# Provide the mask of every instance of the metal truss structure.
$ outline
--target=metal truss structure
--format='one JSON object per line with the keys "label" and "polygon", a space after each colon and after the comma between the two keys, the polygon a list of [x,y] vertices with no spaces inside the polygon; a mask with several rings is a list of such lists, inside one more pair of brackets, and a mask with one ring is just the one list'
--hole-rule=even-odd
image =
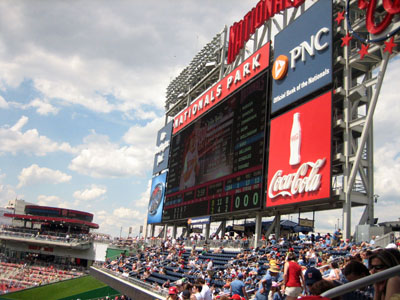
{"label": "metal truss structure", "polygon": [[[385,50],[385,43],[379,44],[375,43],[368,46],[368,52],[364,57],[360,52],[362,48],[366,46],[363,39],[352,38],[347,45],[343,45],[342,38],[349,34],[355,34],[367,37],[365,11],[358,8],[358,1],[335,0],[334,15],[345,10],[348,22],[343,21],[340,26],[336,26],[336,43],[334,47],[334,90],[335,94],[334,103],[334,137],[333,144],[335,156],[333,163],[333,183],[336,183],[333,187],[343,204],[343,231],[346,238],[351,237],[351,210],[353,206],[364,206],[364,212],[358,224],[374,225],[374,203],[375,199],[374,190],[373,128],[373,116],[388,63],[390,58],[398,53],[399,48],[393,49],[393,54]],[[381,8],[375,17],[378,23],[383,18],[386,12]],[[400,36],[396,35],[394,41],[395,43],[400,41]]]}
{"label": "metal truss structure", "polygon": [[[374,171],[373,148],[373,116],[388,62],[393,56],[397,55],[400,50],[397,45],[390,52],[385,50],[385,42],[373,43],[368,46],[366,54],[361,56],[360,51],[366,40],[353,38],[343,46],[343,38],[354,33],[367,39],[368,35],[365,19],[366,13],[358,8],[358,0],[333,0],[333,18],[345,11],[351,23],[345,21],[333,21],[333,93],[332,186],[332,198],[329,203],[300,208],[305,212],[338,208],[343,208],[343,233],[346,238],[350,238],[352,220],[351,215],[352,207],[364,207],[364,212],[358,224],[374,224]],[[227,27],[198,53],[188,67],[184,69],[180,75],[171,82],[167,89],[166,106],[166,121],[186,107],[197,97],[243,62],[246,58],[259,49],[267,42],[273,39],[274,35],[289,25],[312,5],[314,1],[308,1],[298,8],[291,8],[276,16],[260,27],[245,45],[233,63],[229,65],[225,65],[227,49]],[[279,224],[280,214],[301,212],[299,207],[290,211],[264,211],[255,214],[257,224],[261,221],[261,217],[275,215],[274,224]],[[386,13],[384,9],[378,7],[375,14],[376,21],[381,20]],[[400,44],[400,35],[394,35],[394,43]]]}

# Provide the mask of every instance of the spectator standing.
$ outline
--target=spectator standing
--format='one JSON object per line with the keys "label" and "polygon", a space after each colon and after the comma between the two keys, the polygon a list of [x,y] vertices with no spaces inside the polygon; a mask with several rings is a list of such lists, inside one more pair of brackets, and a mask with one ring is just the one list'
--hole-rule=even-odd
{"label": "spectator standing", "polygon": [[332,239],[332,246],[336,247],[338,245],[341,238],[342,237],[341,230],[339,227],[334,233]]}
{"label": "spectator standing", "polygon": [[296,300],[302,292],[304,285],[304,278],[301,267],[296,261],[296,253],[289,253],[287,257],[287,261],[285,262],[284,271],[285,293],[287,300]]}
{"label": "spectator standing", "polygon": [[212,259],[208,259],[207,267],[206,271],[207,269],[207,273],[210,279],[212,279],[212,278],[214,274],[213,264],[213,260]]}

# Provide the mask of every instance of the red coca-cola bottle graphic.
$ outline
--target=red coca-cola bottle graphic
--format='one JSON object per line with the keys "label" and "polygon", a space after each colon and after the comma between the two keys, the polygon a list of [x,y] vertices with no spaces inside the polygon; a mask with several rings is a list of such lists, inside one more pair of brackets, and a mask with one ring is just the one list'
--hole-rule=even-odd
{"label": "red coca-cola bottle graphic", "polygon": [[293,166],[299,164],[301,160],[300,150],[301,146],[301,130],[300,117],[300,113],[295,113],[293,116],[293,122],[290,137],[290,155],[289,164]]}

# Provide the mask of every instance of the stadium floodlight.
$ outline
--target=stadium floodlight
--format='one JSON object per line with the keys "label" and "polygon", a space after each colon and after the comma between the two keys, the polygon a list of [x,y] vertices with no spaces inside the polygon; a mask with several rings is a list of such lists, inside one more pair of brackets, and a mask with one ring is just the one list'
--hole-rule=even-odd
{"label": "stadium floodlight", "polygon": [[[223,36],[221,32],[212,38],[211,42],[207,43],[194,57],[188,66],[175,78],[171,81],[166,90],[166,100],[165,107],[170,108],[177,104],[176,109],[179,109],[179,103],[184,97],[188,93],[212,70],[218,67],[220,62],[220,54],[223,49],[223,44],[221,40]],[[204,86],[204,83],[201,88],[204,90],[214,82],[207,82],[208,86]],[[203,91],[196,91],[197,95]]]}

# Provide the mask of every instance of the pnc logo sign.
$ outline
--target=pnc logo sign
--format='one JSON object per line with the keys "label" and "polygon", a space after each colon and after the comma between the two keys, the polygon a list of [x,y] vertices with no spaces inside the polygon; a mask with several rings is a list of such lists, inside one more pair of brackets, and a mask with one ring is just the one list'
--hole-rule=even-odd
{"label": "pnc logo sign", "polygon": [[281,80],[286,76],[288,69],[289,61],[288,57],[284,55],[280,55],[275,61],[272,68],[272,77],[276,80]]}
{"label": "pnc logo sign", "polygon": [[272,99],[271,112],[275,113],[287,106],[292,104],[318,90],[332,82],[332,58],[333,54],[332,47],[332,9],[333,1],[320,0],[315,3],[298,18],[275,36],[274,47],[275,55],[270,75],[272,78]]}
{"label": "pnc logo sign", "polygon": [[[310,36],[310,41],[304,41],[289,51],[290,57],[290,68],[295,70],[297,62],[300,60],[305,63],[307,59],[307,53],[309,57],[313,57],[317,54],[329,48],[329,42],[323,40],[323,36],[329,34],[329,30],[327,27],[323,27],[318,30],[316,34]],[[279,55],[275,61],[273,65],[272,71],[272,75],[275,80],[282,80],[286,75],[288,71],[289,62],[289,58],[285,55]]]}
{"label": "pnc logo sign", "polygon": [[296,63],[300,58],[302,62],[306,62],[306,51],[310,57],[314,57],[317,51],[321,52],[329,47],[329,42],[322,42],[322,37],[329,34],[329,29],[326,27],[321,27],[315,35],[311,35],[310,42],[306,41],[301,42],[298,46],[289,51],[291,59],[290,60],[290,67],[295,70],[296,66]]}

